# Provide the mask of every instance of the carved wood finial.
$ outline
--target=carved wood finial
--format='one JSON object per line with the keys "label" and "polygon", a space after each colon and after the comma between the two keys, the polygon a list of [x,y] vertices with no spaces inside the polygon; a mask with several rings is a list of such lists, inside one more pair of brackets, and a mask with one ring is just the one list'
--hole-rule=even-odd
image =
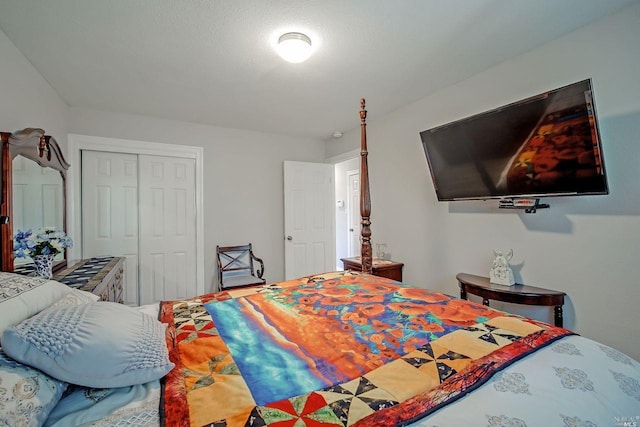
{"label": "carved wood finial", "polygon": [[47,160],[50,161],[52,157],[51,148],[50,142],[51,136],[47,135],[44,135],[45,140],[45,144],[47,153]]}
{"label": "carved wood finial", "polygon": [[360,103],[361,107],[360,114],[361,122],[364,123],[366,119],[367,113],[366,109],[365,108],[365,99],[363,98],[362,97]]}
{"label": "carved wood finial", "polygon": [[362,272],[372,274],[372,254],[370,220],[371,205],[369,185],[368,168],[368,159],[366,128],[366,120],[367,112],[365,108],[365,100],[363,97],[360,102],[361,108],[360,112],[361,126],[361,156],[360,181],[361,179],[360,196],[361,230],[361,240],[362,238],[361,250]]}
{"label": "carved wood finial", "polygon": [[38,148],[39,153],[39,157],[43,157],[46,148],[47,142],[45,138],[45,135],[41,135],[43,136],[40,136]]}

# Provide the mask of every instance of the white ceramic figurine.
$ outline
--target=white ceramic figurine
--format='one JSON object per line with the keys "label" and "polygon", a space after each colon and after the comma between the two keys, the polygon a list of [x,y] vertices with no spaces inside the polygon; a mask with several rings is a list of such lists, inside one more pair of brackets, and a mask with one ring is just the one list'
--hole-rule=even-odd
{"label": "white ceramic figurine", "polygon": [[503,255],[501,251],[494,250],[493,252],[495,257],[490,271],[490,282],[501,285],[512,286],[515,282],[512,270],[509,266],[508,262],[513,256],[513,250],[510,250],[508,254]]}

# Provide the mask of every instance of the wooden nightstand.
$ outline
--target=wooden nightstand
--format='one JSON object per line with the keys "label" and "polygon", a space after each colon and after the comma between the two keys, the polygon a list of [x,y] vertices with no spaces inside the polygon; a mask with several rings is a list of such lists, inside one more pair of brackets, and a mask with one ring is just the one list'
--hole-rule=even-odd
{"label": "wooden nightstand", "polygon": [[[372,262],[372,274],[378,276],[387,278],[398,281],[402,281],[402,272],[404,264],[399,262],[376,259],[374,258]],[[361,257],[354,257],[352,258],[342,258],[343,266],[344,270],[362,271]]]}
{"label": "wooden nightstand", "polygon": [[489,306],[489,300],[496,300],[506,302],[519,304],[549,306],[554,306],[554,317],[555,325],[559,327],[563,327],[563,311],[564,297],[566,293],[558,291],[520,284],[516,284],[510,287],[499,285],[491,284],[489,278],[469,274],[459,273],[456,277],[459,283],[461,299],[467,299],[467,292],[482,297],[484,305]]}

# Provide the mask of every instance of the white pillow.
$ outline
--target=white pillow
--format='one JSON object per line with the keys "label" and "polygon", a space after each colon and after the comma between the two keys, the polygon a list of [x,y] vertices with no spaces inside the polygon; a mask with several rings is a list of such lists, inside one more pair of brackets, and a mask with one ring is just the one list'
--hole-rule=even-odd
{"label": "white pillow", "polygon": [[17,361],[34,367],[59,380],[88,387],[103,388],[122,387],[140,384],[159,379],[171,370],[174,365],[169,359],[165,335],[166,325],[148,315],[125,305],[107,302],[96,302],[82,305],[68,305],[44,310],[15,326],[10,327],[3,333],[2,342],[5,353]]}
{"label": "white pillow", "polygon": [[0,272],[0,335],[9,326],[15,325],[37,313],[57,301],[65,295],[71,292],[71,288],[61,283],[54,281],[41,278],[25,276],[12,273]]}
{"label": "white pillow", "polygon": [[79,305],[98,301],[100,298],[98,295],[85,291],[73,288],[69,288],[70,292],[66,294],[61,298],[57,301],[53,303],[50,307],[51,308],[59,307],[69,305]]}

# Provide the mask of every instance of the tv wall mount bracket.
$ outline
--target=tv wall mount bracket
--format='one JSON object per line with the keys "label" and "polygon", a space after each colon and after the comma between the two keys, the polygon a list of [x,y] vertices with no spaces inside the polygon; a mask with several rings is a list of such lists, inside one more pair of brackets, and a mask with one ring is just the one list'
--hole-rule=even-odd
{"label": "tv wall mount bracket", "polygon": [[539,198],[505,198],[499,200],[499,208],[504,209],[520,209],[525,211],[525,213],[535,213],[539,209],[543,209],[551,207],[549,204],[541,203]]}

